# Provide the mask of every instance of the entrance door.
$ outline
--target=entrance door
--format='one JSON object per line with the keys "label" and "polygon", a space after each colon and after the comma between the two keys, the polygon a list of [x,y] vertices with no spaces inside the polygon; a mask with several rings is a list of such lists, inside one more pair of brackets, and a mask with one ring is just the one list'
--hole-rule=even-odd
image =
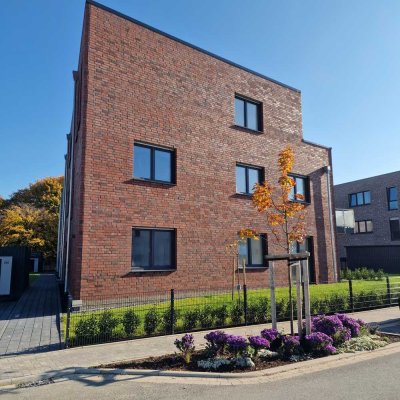
{"label": "entrance door", "polygon": [[12,261],[12,257],[0,257],[0,295],[10,295],[11,283]]}

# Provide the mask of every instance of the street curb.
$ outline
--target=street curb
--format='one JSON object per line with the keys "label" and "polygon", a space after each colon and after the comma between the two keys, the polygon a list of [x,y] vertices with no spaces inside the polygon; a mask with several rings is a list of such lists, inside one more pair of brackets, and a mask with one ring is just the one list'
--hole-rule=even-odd
{"label": "street curb", "polygon": [[245,378],[252,378],[271,377],[281,375],[302,369],[304,373],[312,371],[317,367],[323,365],[325,369],[341,361],[343,362],[347,360],[354,362],[366,360],[395,353],[400,351],[400,342],[396,342],[376,350],[342,354],[306,361],[258,371],[238,373],[223,373],[203,372],[181,371],[146,370],[134,369],[118,369],[96,368],[92,367],[88,368],[72,368],[67,371],[27,375],[20,377],[0,380],[0,387],[15,387],[20,384],[43,381],[50,379],[60,381],[80,375],[120,375],[152,377],[190,378],[223,379],[231,382]]}

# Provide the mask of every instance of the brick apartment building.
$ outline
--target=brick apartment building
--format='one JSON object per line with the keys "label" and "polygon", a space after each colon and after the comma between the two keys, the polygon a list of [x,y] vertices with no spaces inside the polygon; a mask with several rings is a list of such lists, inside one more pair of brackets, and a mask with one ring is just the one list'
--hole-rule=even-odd
{"label": "brick apartment building", "polygon": [[[185,42],[89,0],[86,4],[78,69],[75,73],[75,102],[66,158],[66,178],[60,222],[58,270],[66,290],[76,299],[110,298],[167,289],[226,288],[231,286],[232,260],[225,250],[226,243],[236,239],[239,228],[250,227],[265,233],[265,217],[256,211],[250,197],[254,183],[265,178],[276,182],[278,175],[276,163],[279,151],[289,144],[294,148],[297,191],[305,194],[307,202],[307,219],[309,235],[306,245],[312,254],[311,277],[316,282],[332,281],[336,277],[333,208],[329,198],[332,187],[331,149],[303,140],[302,129],[301,96],[299,91]],[[248,264],[248,287],[268,286],[268,270],[263,255],[279,251],[268,244],[265,234],[262,241],[250,241],[240,249]],[[278,282],[285,283],[286,270],[282,267],[278,273]]]}
{"label": "brick apartment building", "polygon": [[335,208],[340,209],[353,209],[355,222],[354,232],[338,233],[337,237],[338,251],[342,265],[346,265],[351,268],[363,267],[374,268],[382,268],[388,272],[399,273],[400,269],[400,213],[398,199],[398,192],[400,185],[400,171],[340,184],[335,186]]}

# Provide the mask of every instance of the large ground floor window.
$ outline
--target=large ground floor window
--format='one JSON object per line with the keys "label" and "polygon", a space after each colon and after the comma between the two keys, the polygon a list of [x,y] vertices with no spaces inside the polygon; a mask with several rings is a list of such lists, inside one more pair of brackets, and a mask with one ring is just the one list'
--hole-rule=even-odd
{"label": "large ground floor window", "polygon": [[170,270],[176,268],[175,255],[175,247],[176,231],[173,229],[160,229],[138,228],[132,228],[132,270],[146,271],[163,270]]}

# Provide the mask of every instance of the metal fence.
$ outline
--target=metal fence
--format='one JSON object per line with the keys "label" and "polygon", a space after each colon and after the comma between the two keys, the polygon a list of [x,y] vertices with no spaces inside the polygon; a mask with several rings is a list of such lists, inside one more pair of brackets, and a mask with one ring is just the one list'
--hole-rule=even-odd
{"label": "metal fence", "polygon": [[[69,304],[67,312],[63,319],[66,347],[116,341],[143,337],[201,330],[270,322],[270,288],[261,288],[253,289],[245,286],[232,292],[228,289],[215,290],[199,289],[190,291],[174,290],[138,294],[129,298],[105,299],[85,302],[79,307],[74,308]],[[340,312],[351,312],[391,306],[399,304],[400,290],[400,276],[370,281],[359,280],[355,281],[345,281],[333,284],[310,285],[310,295],[311,311],[313,315]],[[290,318],[288,291],[288,287],[278,287],[276,293],[277,317],[280,322]],[[294,314],[296,316],[296,302],[293,300]],[[296,288],[293,288],[293,299],[296,299]]]}

